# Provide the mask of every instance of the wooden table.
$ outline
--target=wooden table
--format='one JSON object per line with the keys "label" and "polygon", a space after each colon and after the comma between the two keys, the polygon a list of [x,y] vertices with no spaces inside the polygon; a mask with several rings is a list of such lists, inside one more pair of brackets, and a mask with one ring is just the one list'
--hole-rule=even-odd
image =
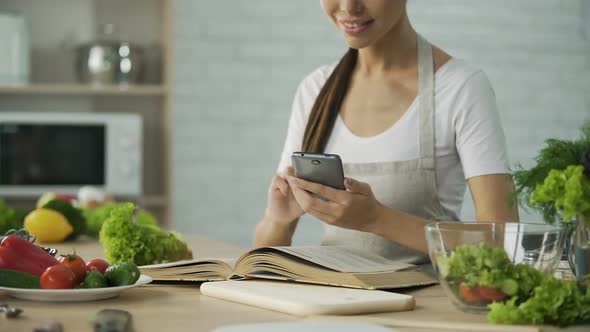
{"label": "wooden table", "polygon": [[[6,300],[10,305],[24,309],[24,315],[18,319],[10,319],[0,318],[0,332],[30,331],[50,320],[56,320],[62,323],[66,332],[76,332],[93,331],[90,320],[97,311],[106,308],[123,309],[128,311],[133,315],[135,331],[139,332],[184,331],[210,331],[218,327],[231,324],[245,323],[314,320],[363,321],[394,327],[401,331],[415,332],[436,331],[540,331],[540,327],[522,326],[489,325],[483,315],[466,314],[454,308],[439,286],[433,286],[409,292],[416,298],[417,306],[414,311],[354,316],[300,318],[276,312],[202,296],[197,285],[149,285],[124,291],[119,298],[99,301],[75,303],[52,303],[17,300],[0,293],[0,300]],[[236,257],[245,250],[235,246],[197,236],[190,236],[186,238],[197,258],[216,257]],[[90,259],[103,256],[102,249],[97,242],[88,240],[54,246],[62,252],[72,252],[74,248],[83,258]],[[566,329],[568,331],[589,331],[589,326]],[[554,330],[544,327],[543,331]]]}

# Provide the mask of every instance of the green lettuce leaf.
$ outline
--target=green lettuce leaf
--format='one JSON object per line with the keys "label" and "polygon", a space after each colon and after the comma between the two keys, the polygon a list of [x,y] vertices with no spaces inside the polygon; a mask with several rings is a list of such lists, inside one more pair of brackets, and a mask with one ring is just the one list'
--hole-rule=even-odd
{"label": "green lettuce leaf", "polygon": [[542,184],[538,185],[532,194],[530,200],[531,206],[540,205],[549,203],[554,204],[555,208],[561,211],[561,217],[564,222],[568,222],[578,216],[583,217],[590,227],[590,180],[584,173],[584,167],[580,165],[572,165],[563,170],[551,170]]}

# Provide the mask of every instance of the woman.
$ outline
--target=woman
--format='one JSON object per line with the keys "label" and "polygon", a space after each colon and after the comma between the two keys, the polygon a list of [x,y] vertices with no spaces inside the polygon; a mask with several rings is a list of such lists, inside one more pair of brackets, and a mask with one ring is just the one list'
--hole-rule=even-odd
{"label": "woman", "polygon": [[[296,93],[286,141],[279,168],[280,175],[274,177],[270,186],[266,213],[256,228],[255,245],[290,245],[299,217],[305,213],[311,214],[327,225],[323,244],[341,244],[358,246],[389,257],[412,263],[424,262],[427,251],[423,226],[435,220],[458,220],[467,181],[474,201],[477,221],[486,222],[518,221],[518,212],[509,202],[514,187],[508,174],[505,142],[491,85],[483,72],[431,45],[412,28],[407,15],[405,0],[321,0],[325,12],[343,34],[350,49],[337,65],[321,67],[303,80]],[[295,178],[290,167],[290,154],[295,151],[334,153],[340,155],[344,163],[346,190],[339,190]],[[306,191],[326,197],[329,201],[316,198]]]}

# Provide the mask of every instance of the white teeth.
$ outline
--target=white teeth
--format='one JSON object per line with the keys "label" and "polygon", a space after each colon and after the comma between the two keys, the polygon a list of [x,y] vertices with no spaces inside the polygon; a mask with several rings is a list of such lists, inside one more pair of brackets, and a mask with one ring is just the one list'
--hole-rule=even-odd
{"label": "white teeth", "polygon": [[358,23],[354,22],[356,23],[343,23],[343,24],[345,27],[354,29],[365,25],[365,24]]}

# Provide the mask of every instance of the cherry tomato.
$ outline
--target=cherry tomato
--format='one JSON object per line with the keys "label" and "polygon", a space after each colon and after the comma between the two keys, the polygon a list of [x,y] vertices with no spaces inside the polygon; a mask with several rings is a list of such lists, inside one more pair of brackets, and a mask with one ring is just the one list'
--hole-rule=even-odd
{"label": "cherry tomato", "polygon": [[109,263],[102,259],[94,259],[92,260],[86,264],[86,269],[88,273],[91,271],[95,270],[99,272],[104,275],[106,270],[109,266]]}
{"label": "cherry tomato", "polygon": [[76,276],[70,269],[63,265],[58,264],[50,267],[45,270],[41,276],[40,281],[41,288],[46,289],[71,289],[75,288],[78,284],[76,281]]}
{"label": "cherry tomato", "polygon": [[470,302],[480,302],[484,300],[477,291],[477,288],[475,287],[470,288],[463,283],[462,282],[459,286],[459,292],[461,296],[465,301]]}
{"label": "cherry tomato", "polygon": [[76,282],[79,284],[83,282],[86,276],[86,264],[82,258],[74,253],[75,254],[62,255],[58,260],[60,265],[62,265],[68,268],[73,272],[76,277]]}
{"label": "cherry tomato", "polygon": [[506,298],[508,294],[505,294],[499,290],[496,289],[491,287],[482,286],[478,286],[477,291],[481,298],[485,300],[494,301],[500,301]]}

